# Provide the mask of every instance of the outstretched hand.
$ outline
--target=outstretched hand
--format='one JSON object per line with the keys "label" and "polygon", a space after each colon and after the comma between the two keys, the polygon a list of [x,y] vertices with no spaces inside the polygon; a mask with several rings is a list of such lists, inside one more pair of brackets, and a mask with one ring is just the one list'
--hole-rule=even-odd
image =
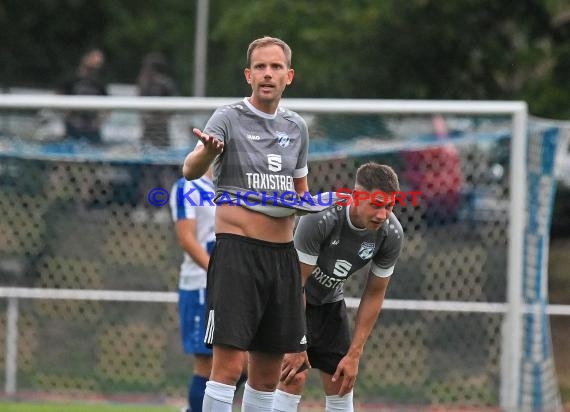
{"label": "outstretched hand", "polygon": [[203,143],[205,150],[209,153],[216,155],[222,153],[225,144],[213,136],[203,133],[199,128],[193,128],[193,132],[199,140]]}
{"label": "outstretched hand", "polygon": [[294,379],[295,375],[307,369],[311,368],[308,358],[307,352],[293,353],[289,353],[285,354],[282,363],[280,381],[285,384],[289,384]]}
{"label": "outstretched hand", "polygon": [[359,359],[356,359],[347,355],[346,355],[340,361],[332,378],[332,382],[335,382],[342,377],[342,383],[339,390],[338,395],[342,397],[347,394],[353,389],[356,379],[358,373]]}

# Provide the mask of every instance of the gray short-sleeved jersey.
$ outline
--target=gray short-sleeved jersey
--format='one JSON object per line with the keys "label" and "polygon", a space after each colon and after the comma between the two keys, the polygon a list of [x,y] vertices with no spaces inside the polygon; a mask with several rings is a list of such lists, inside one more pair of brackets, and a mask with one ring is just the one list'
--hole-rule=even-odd
{"label": "gray short-sleeved jersey", "polygon": [[[206,125],[204,132],[215,137],[224,142],[224,152],[215,159],[213,166],[213,173],[216,190],[216,200],[227,200],[227,195],[244,194],[250,191],[260,195],[265,194],[269,204],[275,196],[280,197],[284,192],[295,193],[293,179],[307,176],[308,132],[305,121],[296,113],[281,107],[272,115],[257,110],[247,99],[227,106],[218,108]],[[247,199],[256,199],[255,194],[248,194]]]}
{"label": "gray short-sleeved jersey", "polygon": [[343,283],[353,273],[371,261],[371,270],[375,275],[383,277],[391,275],[402,248],[404,237],[402,227],[395,215],[391,214],[389,218],[379,230],[375,231],[357,228],[351,223],[348,215],[349,207],[335,205],[318,213],[302,216],[295,231],[294,242],[301,262],[310,265],[316,265],[305,287],[307,301],[314,306],[338,301],[343,299]]}

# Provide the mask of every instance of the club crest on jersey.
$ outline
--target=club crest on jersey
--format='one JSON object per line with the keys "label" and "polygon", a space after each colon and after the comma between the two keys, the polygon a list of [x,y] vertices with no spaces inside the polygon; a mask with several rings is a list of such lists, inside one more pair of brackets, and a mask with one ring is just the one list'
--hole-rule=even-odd
{"label": "club crest on jersey", "polygon": [[366,260],[371,259],[374,253],[375,245],[374,243],[367,242],[363,242],[360,247],[358,254],[361,259]]}
{"label": "club crest on jersey", "polygon": [[277,131],[275,133],[278,143],[280,147],[285,148],[289,145],[290,141],[290,137],[286,133]]}

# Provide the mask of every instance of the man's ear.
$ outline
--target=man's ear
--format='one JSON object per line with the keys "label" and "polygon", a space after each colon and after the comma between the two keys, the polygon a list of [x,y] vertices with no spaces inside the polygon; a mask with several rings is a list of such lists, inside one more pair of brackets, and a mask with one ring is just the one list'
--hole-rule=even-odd
{"label": "man's ear", "polygon": [[244,75],[246,80],[248,84],[251,84],[251,70],[249,68],[245,68],[244,71]]}
{"label": "man's ear", "polygon": [[286,85],[290,85],[292,83],[294,76],[294,69],[289,69],[288,72]]}

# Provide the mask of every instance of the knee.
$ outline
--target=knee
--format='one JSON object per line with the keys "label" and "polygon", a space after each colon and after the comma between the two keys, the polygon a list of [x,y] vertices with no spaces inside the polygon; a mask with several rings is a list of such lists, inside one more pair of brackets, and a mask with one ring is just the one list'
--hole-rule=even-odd
{"label": "knee", "polygon": [[308,370],[303,372],[297,373],[294,377],[289,383],[285,384],[281,382],[278,387],[279,389],[289,393],[299,394],[303,392],[304,385],[308,377]]}
{"label": "knee", "polygon": [[241,351],[230,348],[214,346],[214,353],[212,363],[212,368],[210,376],[211,380],[230,385],[236,385],[241,375],[242,371],[245,353]]}
{"label": "knee", "polygon": [[208,356],[194,356],[194,374],[200,376],[209,377],[211,372],[212,366],[212,358]]}
{"label": "knee", "polygon": [[219,382],[231,385],[236,385],[242,373],[241,365],[234,365],[230,363],[221,365],[217,365],[213,367],[211,372],[210,379]]}
{"label": "knee", "polygon": [[292,380],[290,384],[290,385],[297,386],[302,388],[304,385],[306,381],[308,376],[308,371],[303,371],[305,372],[297,373],[295,376]]}

